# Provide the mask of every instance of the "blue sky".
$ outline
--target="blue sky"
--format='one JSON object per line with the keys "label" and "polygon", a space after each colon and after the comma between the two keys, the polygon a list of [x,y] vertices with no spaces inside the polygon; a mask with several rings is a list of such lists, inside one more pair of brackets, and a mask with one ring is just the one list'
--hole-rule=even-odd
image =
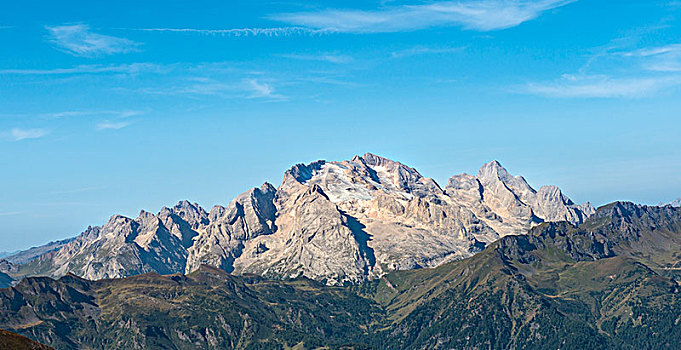
{"label": "blue sky", "polygon": [[5,2],[0,6],[0,184],[0,251],[9,251],[79,234],[88,224],[101,225],[113,212],[135,217],[141,208],[152,212],[186,198],[207,207],[228,202],[236,195],[267,180],[278,186],[284,171],[293,164],[321,159],[342,160],[368,151],[399,160],[444,184],[449,176],[462,172],[475,173],[481,164],[496,158],[514,174],[523,174],[532,185],[557,184],[575,201],[602,204],[618,199],[654,204],[681,196],[681,1],[534,0],[427,1],[281,1],[27,1]]}

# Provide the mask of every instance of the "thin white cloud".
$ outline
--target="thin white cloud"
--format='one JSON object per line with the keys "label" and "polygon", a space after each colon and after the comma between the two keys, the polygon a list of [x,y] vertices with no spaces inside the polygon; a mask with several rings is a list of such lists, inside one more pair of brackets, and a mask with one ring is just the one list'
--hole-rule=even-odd
{"label": "thin white cloud", "polygon": [[161,73],[167,71],[168,68],[156,64],[148,63],[131,63],[133,64],[109,65],[80,65],[68,68],[40,69],[0,69],[0,75],[68,75],[89,74],[108,73],[131,74],[137,74],[145,72],[150,72]]}
{"label": "thin white cloud", "polygon": [[[173,85],[166,85],[162,87],[147,87],[131,90],[137,93],[164,96],[179,96],[187,98],[199,98],[207,96],[216,96],[227,99],[256,99],[285,100],[287,97],[276,92],[272,84],[261,79],[249,77],[230,76],[219,78],[196,77],[185,78],[183,82],[177,82]],[[256,72],[250,72],[249,76],[260,75]]]}
{"label": "thin white cloud", "polygon": [[137,50],[139,44],[127,39],[95,33],[91,31],[89,26],[84,24],[76,24],[72,25],[50,26],[45,27],[48,32],[48,40],[54,44],[59,49],[71,55],[89,57],[93,56],[108,55],[119,53],[125,53]]}
{"label": "thin white cloud", "polygon": [[0,212],[0,216],[10,216],[19,215],[23,213],[24,212]]}
{"label": "thin white cloud", "polygon": [[644,68],[651,71],[666,72],[677,72],[681,71],[681,44],[669,44],[669,45],[657,47],[647,48],[621,53],[619,54],[625,57],[637,58],[641,60],[641,63]]}
{"label": "thin white cloud", "polygon": [[326,34],[333,31],[326,29],[314,29],[303,27],[277,27],[273,28],[243,28],[221,29],[180,28],[125,28],[127,29],[140,31],[155,32],[183,33],[216,36],[248,37],[251,36],[282,37],[301,35],[319,35]]}
{"label": "thin white cloud", "polygon": [[532,82],[513,89],[513,91],[553,98],[642,98],[651,97],[669,90],[681,87],[681,44],[673,43],[657,46],[641,47],[637,45],[645,41],[643,37],[637,36],[627,36],[612,40],[608,45],[596,48],[595,52],[581,68],[577,70],[577,74],[564,74],[557,80]]}
{"label": "thin white cloud", "polygon": [[285,96],[275,93],[275,89],[270,84],[258,81],[257,79],[247,79],[246,82],[246,86],[252,93],[250,97],[255,98],[285,99]]}
{"label": "thin white cloud", "polygon": [[389,55],[393,58],[399,58],[415,56],[421,55],[436,54],[442,54],[459,52],[465,50],[465,47],[430,47],[419,46],[412,48],[393,52]]}
{"label": "thin white cloud", "polygon": [[41,116],[51,118],[66,118],[71,117],[94,116],[104,116],[108,115],[113,116],[117,118],[126,118],[140,115],[144,113],[143,111],[133,110],[123,110],[119,111],[113,110],[96,110],[86,111],[88,110],[81,111],[75,110],[77,111],[64,111],[60,112],[48,113],[41,114]]}
{"label": "thin white cloud", "polygon": [[202,77],[191,77],[182,82],[171,86],[155,87],[148,87],[135,90],[134,91],[151,95],[176,95],[188,97],[201,96],[220,96],[228,98],[240,91],[243,91],[243,84],[233,83],[235,82],[228,83],[210,78]]}
{"label": "thin white cloud", "polygon": [[132,124],[131,123],[130,121],[102,121],[97,124],[97,129],[101,131],[102,130],[118,130],[126,127]]}
{"label": "thin white cloud", "polygon": [[143,114],[144,113],[140,111],[130,110],[124,110],[122,111],[100,111],[96,114],[101,115],[113,115],[115,119],[107,120],[100,121],[96,126],[97,130],[103,131],[104,130],[118,130],[129,126],[134,122],[129,118]]}
{"label": "thin white cloud", "polygon": [[319,61],[332,63],[337,64],[344,64],[354,62],[354,57],[346,55],[330,54],[284,54],[286,55],[281,55],[281,57],[299,60],[312,61]]}
{"label": "thin white cloud", "polygon": [[440,1],[427,4],[415,5],[392,6],[377,10],[343,10],[333,9],[314,12],[306,12],[288,13],[273,15],[271,19],[295,25],[314,29],[350,33],[377,33],[414,31],[439,26],[458,26],[468,30],[485,31],[499,30],[514,27],[537,17],[546,11],[566,5],[577,0],[470,0],[466,1]]}
{"label": "thin white cloud", "polygon": [[41,138],[49,134],[49,131],[42,129],[32,129],[12,128],[9,133],[10,138],[14,141],[19,141],[29,139],[34,139]]}
{"label": "thin white cloud", "polygon": [[565,75],[560,79],[555,81],[540,83],[530,83],[520,89],[523,92],[536,95],[554,98],[640,98],[652,96],[663,89],[681,85],[681,77],[644,77],[614,78],[607,76],[594,76],[578,77],[569,75]]}

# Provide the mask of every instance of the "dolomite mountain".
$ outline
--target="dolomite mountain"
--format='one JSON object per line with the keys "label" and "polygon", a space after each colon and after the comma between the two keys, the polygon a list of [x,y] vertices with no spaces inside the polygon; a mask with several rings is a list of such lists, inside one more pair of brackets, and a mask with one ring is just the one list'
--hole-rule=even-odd
{"label": "dolomite mountain", "polygon": [[317,161],[307,165],[299,164],[285,172],[282,184],[277,188],[268,183],[239,195],[225,207],[217,205],[207,212],[196,204],[184,200],[171,208],[164,207],[157,215],[143,211],[135,219],[114,214],[103,226],[91,227],[61,248],[13,269],[21,272],[21,277],[29,275],[63,276],[70,272],[88,279],[117,278],[153,271],[163,274],[189,273],[206,264],[237,274],[251,273],[273,278],[283,278],[303,276],[330,284],[355,283],[380,276],[389,271],[431,267],[473,255],[502,236],[525,233],[530,228],[544,221],[566,221],[578,225],[595,211],[590,204],[576,205],[555,186],[543,186],[537,192],[521,176],[512,176],[496,161],[483,165],[477,175],[454,175],[443,189],[432,179],[423,177],[417,170],[395,161],[368,153],[342,162]]}
{"label": "dolomite mountain", "polygon": [[673,207],[681,207],[681,198],[678,198],[668,203],[660,203],[659,206],[669,205]]}

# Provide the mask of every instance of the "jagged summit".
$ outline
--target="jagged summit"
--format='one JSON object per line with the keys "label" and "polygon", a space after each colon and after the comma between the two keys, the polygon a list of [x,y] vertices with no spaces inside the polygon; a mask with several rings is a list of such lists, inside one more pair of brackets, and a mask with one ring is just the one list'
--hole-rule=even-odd
{"label": "jagged summit", "polygon": [[190,273],[204,264],[237,274],[249,273],[280,278],[303,276],[332,284],[359,281],[380,276],[389,271],[435,266],[472,255],[500,237],[523,233],[533,226],[546,221],[566,221],[578,225],[594,211],[590,205],[577,206],[555,186],[544,186],[537,192],[520,176],[513,176],[496,160],[483,165],[476,176],[464,174],[452,176],[443,190],[433,179],[422,176],[416,169],[390,159],[367,153],[344,161],[316,161],[309,164],[296,164],[286,171],[279,188],[267,183],[240,194],[225,206],[218,205],[207,211],[197,204],[184,200],[172,207],[164,207],[156,214],[144,211],[135,219],[115,215],[102,226],[89,228],[72,242],[32,263],[32,271],[56,277],[72,272],[79,276],[94,279],[128,276],[152,271],[160,273]]}
{"label": "jagged summit", "polygon": [[510,177],[510,175],[507,171],[501,164],[498,160],[493,160],[486,163],[481,166],[478,172],[478,178],[494,178],[501,179],[506,177]]}
{"label": "jagged summit", "polygon": [[681,198],[678,198],[668,203],[661,203],[657,205],[659,206],[664,206],[668,205],[674,207],[681,207]]}

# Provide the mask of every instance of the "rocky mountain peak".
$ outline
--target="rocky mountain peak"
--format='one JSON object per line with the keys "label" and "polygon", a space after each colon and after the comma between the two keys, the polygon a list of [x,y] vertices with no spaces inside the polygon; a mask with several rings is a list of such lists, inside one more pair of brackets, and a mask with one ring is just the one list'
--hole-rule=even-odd
{"label": "rocky mountain peak", "polygon": [[292,180],[302,184],[310,180],[313,176],[316,171],[320,170],[323,165],[327,162],[323,160],[319,160],[308,164],[304,164],[300,163],[295,165],[285,172],[284,177],[283,183],[286,183]]}
{"label": "rocky mountain peak", "polygon": [[519,234],[527,231],[532,226],[545,221],[567,221],[574,224],[579,224],[595,211],[590,204],[576,205],[556,186],[542,186],[538,192],[533,189],[522,176],[513,176],[497,161],[491,161],[480,168],[477,177],[465,174],[455,175],[449,180],[445,190],[448,196],[460,203],[473,210],[475,214],[498,232],[504,233],[513,232]]}
{"label": "rocky mountain peak", "polygon": [[594,209],[575,205],[555,186],[544,186],[536,193],[521,176],[513,176],[496,160],[482,166],[477,176],[462,174],[453,176],[443,191],[434,180],[422,176],[414,167],[370,153],[343,161],[316,161],[309,164],[296,164],[285,172],[282,183],[278,188],[267,182],[240,194],[225,206],[216,205],[208,213],[196,203],[181,201],[171,208],[164,207],[156,216],[143,210],[136,220],[114,215],[103,227],[90,230],[45,259],[41,269],[56,277],[71,271],[88,278],[116,277],[151,271],[162,273],[189,273],[206,264],[234,273],[253,273],[274,277],[303,276],[332,283],[355,282],[383,275],[387,271],[437,266],[446,262],[467,257],[502,236],[525,233],[533,226],[545,221],[566,221],[579,225]]}
{"label": "rocky mountain peak", "polygon": [[267,193],[272,192],[276,192],[276,188],[271,183],[267,182],[264,182],[260,187],[261,192]]}
{"label": "rocky mountain peak", "polygon": [[596,208],[588,201],[578,206],[579,208],[584,214],[587,218],[591,216],[596,212]]}
{"label": "rocky mountain peak", "polygon": [[138,220],[146,220],[155,217],[155,215],[145,210],[141,210],[138,216]]}
{"label": "rocky mountain peak", "polygon": [[163,207],[160,211],[158,215],[163,221],[168,221],[171,216],[176,216],[188,223],[193,229],[197,228],[208,223],[208,213],[196,203],[192,203],[186,200],[181,200],[173,208]]}
{"label": "rocky mountain peak", "polygon": [[424,177],[415,169],[396,161],[370,153],[366,153],[362,156],[357,156],[353,157],[353,161],[362,163],[371,168],[378,173],[380,178],[381,173],[387,173],[392,175],[390,180],[395,184],[404,187],[406,183],[419,181],[418,180]]}
{"label": "rocky mountain peak", "polygon": [[668,205],[674,207],[681,207],[681,198],[678,198],[668,203],[660,203],[659,206],[663,206]]}
{"label": "rocky mountain peak", "polygon": [[450,178],[445,188],[459,189],[468,190],[473,188],[477,191],[481,185],[478,179],[474,176],[467,174],[463,173],[461,174],[455,175]]}
{"label": "rocky mountain peak", "polygon": [[603,206],[598,208],[594,216],[596,218],[607,218],[611,219],[624,218],[641,218],[649,212],[649,208],[644,205],[639,205],[632,202],[624,201],[618,201]]}
{"label": "rocky mountain peak", "polygon": [[545,185],[541,187],[537,193],[537,195],[541,197],[546,201],[559,201],[567,205],[575,204],[567,197],[566,197],[558,187],[554,185]]}
{"label": "rocky mountain peak", "polygon": [[118,223],[126,222],[127,221],[131,220],[131,219],[123,215],[119,214],[116,214],[112,215],[104,226],[110,226],[115,225]]}
{"label": "rocky mountain peak", "polygon": [[503,167],[499,161],[494,160],[487,163],[483,164],[480,168],[478,172],[478,178],[481,179],[497,180],[505,178],[511,177],[507,170]]}
{"label": "rocky mountain peak", "polygon": [[377,166],[392,167],[396,167],[403,166],[410,169],[414,169],[406,166],[399,162],[367,152],[362,156],[357,156],[357,155],[353,157],[353,161],[360,161],[369,166]]}
{"label": "rocky mountain peak", "polygon": [[511,189],[519,194],[529,193],[533,193],[535,192],[522,176],[512,176],[498,161],[494,160],[483,165],[478,172],[478,179],[483,183],[490,184],[499,182]]}

